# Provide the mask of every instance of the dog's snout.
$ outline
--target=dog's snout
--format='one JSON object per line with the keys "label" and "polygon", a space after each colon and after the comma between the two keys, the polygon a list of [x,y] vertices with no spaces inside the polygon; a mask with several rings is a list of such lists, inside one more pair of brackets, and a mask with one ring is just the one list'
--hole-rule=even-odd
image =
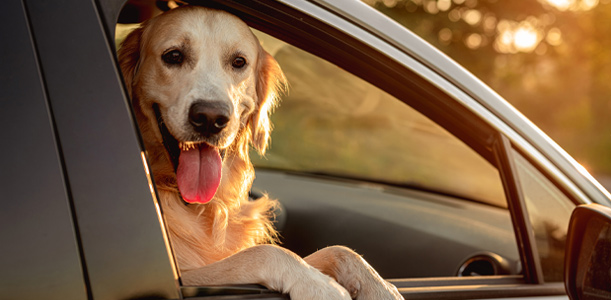
{"label": "dog's snout", "polygon": [[228,124],[230,120],[231,108],[223,102],[217,101],[200,101],[191,105],[189,112],[189,121],[195,130],[200,133],[205,135],[216,134],[222,131]]}

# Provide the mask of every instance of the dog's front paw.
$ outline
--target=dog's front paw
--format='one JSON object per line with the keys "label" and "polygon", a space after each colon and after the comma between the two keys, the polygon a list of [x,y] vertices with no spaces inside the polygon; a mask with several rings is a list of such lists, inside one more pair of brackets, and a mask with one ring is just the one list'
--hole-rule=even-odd
{"label": "dog's front paw", "polygon": [[332,277],[349,292],[351,298],[359,300],[399,300],[404,299],[395,286],[386,281],[359,255],[349,248],[341,246],[331,246],[318,251],[305,258],[306,262]]}
{"label": "dog's front paw", "polygon": [[399,292],[397,288],[392,284],[388,282],[381,277],[371,268],[368,272],[364,272],[359,276],[353,276],[342,280],[341,283],[351,295],[352,299],[361,300],[404,300],[404,297]]}
{"label": "dog's front paw", "polygon": [[321,273],[313,268],[310,274],[294,283],[290,288],[288,292],[292,300],[348,300],[352,299],[347,290],[330,277]]}

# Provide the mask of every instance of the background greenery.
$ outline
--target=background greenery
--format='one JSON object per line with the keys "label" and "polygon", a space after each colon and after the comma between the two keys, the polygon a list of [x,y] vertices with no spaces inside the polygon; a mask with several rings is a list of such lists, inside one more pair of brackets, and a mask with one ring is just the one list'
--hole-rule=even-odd
{"label": "background greenery", "polygon": [[606,179],[611,173],[611,99],[611,5],[609,0],[518,0],[362,0],[391,17],[444,52],[484,81],[548,134],[587,169],[601,179]]}

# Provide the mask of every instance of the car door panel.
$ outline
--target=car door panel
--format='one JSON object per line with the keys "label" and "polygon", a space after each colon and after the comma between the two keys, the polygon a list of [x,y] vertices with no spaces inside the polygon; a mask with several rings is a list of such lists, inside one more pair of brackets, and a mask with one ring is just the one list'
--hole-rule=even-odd
{"label": "car door panel", "polygon": [[27,15],[20,0],[4,1],[0,14],[0,40],[4,42],[0,50],[0,65],[10,72],[0,72],[0,137],[4,154],[0,157],[0,179],[2,186],[0,217],[0,252],[3,258],[0,262],[0,290],[2,299],[86,299],[87,295],[69,200],[69,193],[65,185],[60,154],[57,148],[53,121],[50,114],[33,42],[30,38]]}

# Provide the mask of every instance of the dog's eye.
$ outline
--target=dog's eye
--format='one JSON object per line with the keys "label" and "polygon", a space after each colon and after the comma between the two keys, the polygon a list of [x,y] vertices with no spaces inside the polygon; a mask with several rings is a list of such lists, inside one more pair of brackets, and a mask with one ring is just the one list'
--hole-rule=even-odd
{"label": "dog's eye", "polygon": [[181,51],[177,50],[170,50],[162,55],[162,58],[166,63],[171,64],[180,64],[183,62],[184,56]]}
{"label": "dog's eye", "polygon": [[239,57],[234,58],[233,62],[232,60],[232,65],[233,67],[238,69],[243,68],[246,64],[246,59],[243,57],[237,56]]}

